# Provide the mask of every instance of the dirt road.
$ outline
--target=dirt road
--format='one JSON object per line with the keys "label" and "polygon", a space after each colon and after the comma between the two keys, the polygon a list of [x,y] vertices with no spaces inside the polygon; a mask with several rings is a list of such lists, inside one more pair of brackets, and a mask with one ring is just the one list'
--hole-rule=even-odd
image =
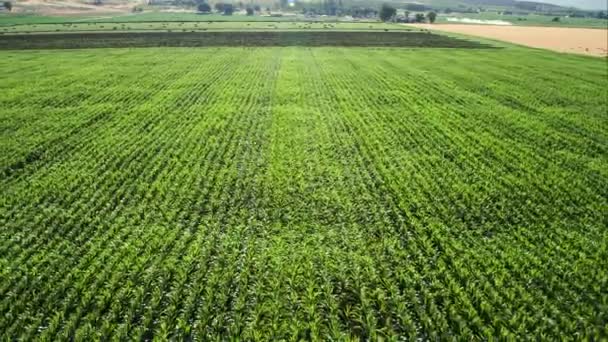
{"label": "dirt road", "polygon": [[608,30],[604,29],[571,28],[553,27],[502,26],[485,25],[453,24],[407,24],[410,26],[427,29],[465,34],[500,40],[532,47],[549,49],[554,51],[583,54],[597,56],[608,56]]}

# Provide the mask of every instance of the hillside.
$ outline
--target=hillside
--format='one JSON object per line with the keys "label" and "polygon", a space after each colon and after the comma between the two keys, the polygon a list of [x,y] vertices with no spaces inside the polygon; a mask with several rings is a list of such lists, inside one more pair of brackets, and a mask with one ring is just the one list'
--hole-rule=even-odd
{"label": "hillside", "polygon": [[[130,12],[137,5],[145,5],[151,3],[146,0],[54,0],[50,1],[42,0],[24,0],[15,2],[13,12],[22,13],[35,13],[52,15],[73,14]],[[465,10],[480,7],[510,9],[524,11],[556,11],[565,10],[567,8],[542,2],[503,0],[422,0],[403,2],[389,1],[388,2],[398,7],[406,7],[407,3],[424,5],[430,8],[441,9],[448,8]],[[341,1],[344,7],[358,6],[363,7],[379,7],[382,1],[378,0],[353,1]],[[266,0],[260,0],[255,3],[274,8],[278,7],[278,3]],[[162,3],[165,8],[174,4],[185,3],[181,1],[163,1]],[[174,11],[184,7],[175,6]],[[301,1],[301,3],[309,3],[313,1]],[[152,6],[153,9],[160,6]]]}

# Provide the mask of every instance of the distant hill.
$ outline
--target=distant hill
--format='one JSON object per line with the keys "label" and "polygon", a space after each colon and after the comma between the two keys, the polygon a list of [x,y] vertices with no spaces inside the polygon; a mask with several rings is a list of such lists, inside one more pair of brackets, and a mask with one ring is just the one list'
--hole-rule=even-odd
{"label": "distant hill", "polygon": [[[460,0],[457,2],[478,6],[496,6],[516,8],[521,9],[533,11],[542,11],[555,10],[566,9],[566,7],[561,6],[547,2],[531,1],[502,0],[501,0]],[[434,1],[433,0],[429,0],[429,4],[433,5]]]}
{"label": "distant hill", "polygon": [[608,10],[608,0],[543,0],[527,1],[505,0],[457,0],[453,1],[449,0],[430,0],[422,1],[418,0],[418,1],[432,5],[436,3],[437,4],[445,5],[447,1],[455,4],[464,3],[472,5],[489,6],[500,6],[517,8],[534,7],[555,10],[570,8],[574,8],[586,10]]}
{"label": "distant hill", "polygon": [[[568,7],[573,7],[582,9],[587,10],[599,10],[608,11],[608,1],[604,0],[548,0],[546,1],[558,5]],[[540,2],[545,2],[545,0],[536,0]]]}
{"label": "distant hill", "polygon": [[[495,7],[524,11],[551,12],[567,11],[578,4],[585,8],[602,9],[600,2],[605,4],[607,0],[548,0],[526,1],[504,0],[383,0],[340,0],[345,6],[378,7],[385,1],[399,8],[409,7],[413,11],[424,11],[433,8],[446,8],[475,10],[479,7]],[[14,3],[14,12],[30,12],[55,15],[74,14],[86,14],[126,12],[130,12],[134,6],[150,4],[175,5],[182,5],[185,1],[175,0],[152,1],[148,0],[19,0]],[[233,2],[254,3],[269,7],[282,0],[207,0],[212,4],[216,2]],[[325,0],[298,0],[305,3],[320,2]]]}

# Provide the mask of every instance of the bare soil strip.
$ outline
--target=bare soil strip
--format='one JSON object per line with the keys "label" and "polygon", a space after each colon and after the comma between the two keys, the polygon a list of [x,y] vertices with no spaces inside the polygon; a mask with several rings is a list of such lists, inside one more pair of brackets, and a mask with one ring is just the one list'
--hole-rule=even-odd
{"label": "bare soil strip", "polygon": [[597,56],[608,56],[608,30],[604,29],[571,28],[551,27],[504,26],[457,24],[410,24],[409,26],[420,28],[436,30],[471,35],[500,40],[537,48],[542,48],[556,51]]}

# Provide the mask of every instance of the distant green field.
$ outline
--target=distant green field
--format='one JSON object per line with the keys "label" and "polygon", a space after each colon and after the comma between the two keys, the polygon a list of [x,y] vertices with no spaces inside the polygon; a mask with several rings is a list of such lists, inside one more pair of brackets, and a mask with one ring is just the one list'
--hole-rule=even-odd
{"label": "distant green field", "polygon": [[452,22],[447,20],[447,17],[458,18],[480,19],[483,20],[500,20],[508,22],[514,25],[529,26],[549,26],[564,27],[601,28],[608,29],[608,20],[592,18],[572,18],[560,17],[558,22],[552,21],[556,16],[534,15],[536,14],[522,15],[501,15],[496,12],[483,12],[481,13],[464,13],[460,14],[456,13],[450,14],[442,14],[438,17],[437,21],[441,23],[460,23],[458,22]]}
{"label": "distant green field", "polygon": [[327,16],[323,17],[319,16],[314,18],[307,18],[302,15],[290,15],[278,16],[260,15],[248,16],[241,14],[236,14],[228,16],[219,14],[199,14],[195,13],[149,12],[145,12],[131,15],[114,17],[112,20],[123,22],[134,21],[204,21],[208,20],[219,21],[335,21],[337,17]]}
{"label": "distant green field", "polygon": [[267,30],[322,30],[326,31],[363,30],[395,30],[406,31],[415,29],[395,24],[376,22],[336,22],[332,23],[316,22],[293,22],[253,21],[249,22],[243,21],[230,21],[224,22],[205,21],[201,22],[125,22],[121,23],[103,22],[48,24],[25,24],[0,26],[0,33],[25,33],[48,32],[79,32],[102,31],[180,31],[186,32],[195,31],[216,31]]}
{"label": "distant green field", "polygon": [[[86,14],[70,16],[53,16],[10,14],[0,14],[0,26],[6,25],[23,24],[44,24],[53,23],[60,24],[65,23],[110,22],[123,22],[127,23],[136,22],[175,22],[223,21],[234,22],[245,21],[249,22],[256,21],[266,21],[279,22],[286,21],[307,22],[311,21],[320,22],[330,22],[337,21],[338,17],[322,17],[308,18],[301,15],[279,16],[258,15],[252,16],[248,16],[237,14],[228,16],[217,14],[199,14],[191,12],[176,13],[172,12],[142,12],[144,13],[114,14]],[[376,22],[372,20],[364,20],[364,22]]]}
{"label": "distant green field", "polygon": [[0,27],[2,26],[20,24],[26,24],[49,23],[59,23],[72,22],[77,20],[81,20],[93,17],[89,16],[68,17],[58,16],[48,16],[36,15],[14,14],[0,13]]}
{"label": "distant green field", "polygon": [[[0,28],[4,26],[25,25],[15,29],[23,31],[28,30],[34,31],[33,25],[44,24],[61,24],[72,23],[74,27],[86,25],[88,23],[94,25],[106,25],[112,23],[123,23],[131,25],[147,25],[159,22],[173,23],[182,22],[227,22],[226,27],[239,27],[239,22],[279,22],[289,26],[292,21],[298,24],[305,22],[333,23],[337,21],[341,24],[348,25],[350,22],[340,22],[340,17],[322,17],[308,18],[301,15],[293,16],[273,17],[265,15],[247,16],[238,14],[230,16],[215,14],[203,15],[195,13],[155,12],[140,13],[119,15],[113,14],[80,15],[76,16],[45,16],[10,14],[0,14]],[[483,12],[481,13],[463,13],[441,14],[437,17],[438,22],[448,22],[446,17],[488,20],[501,20],[509,22],[515,25],[573,27],[608,28],[608,20],[592,18],[571,18],[561,17],[559,22],[552,21],[555,16],[549,16],[532,14],[526,15],[501,15],[496,12]],[[379,21],[369,20],[362,20],[364,24],[369,23],[380,25]],[[360,24],[355,21],[354,25]]]}
{"label": "distant green field", "polygon": [[608,234],[606,218],[608,207],[608,78],[605,60],[513,47],[502,49],[433,49],[309,47],[235,48],[172,48],[0,51],[0,292],[1,340],[198,340],[354,340],[432,340],[603,340],[608,319]]}

